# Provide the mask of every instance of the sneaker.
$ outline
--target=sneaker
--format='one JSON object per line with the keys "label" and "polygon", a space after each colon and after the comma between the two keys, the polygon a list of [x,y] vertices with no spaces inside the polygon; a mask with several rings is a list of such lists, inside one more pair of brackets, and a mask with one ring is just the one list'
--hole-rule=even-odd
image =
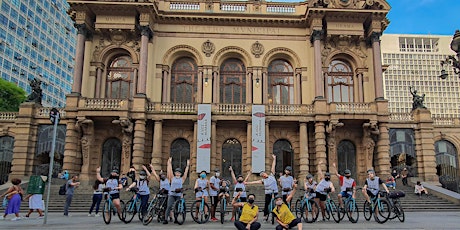
{"label": "sneaker", "polygon": [[232,217],[231,220],[231,222],[234,222],[235,221],[235,217]]}
{"label": "sneaker", "polygon": [[218,218],[213,217],[212,219],[211,217],[211,221],[215,222],[220,220],[216,219]]}
{"label": "sneaker", "polygon": [[100,214],[95,214],[95,217],[100,217]]}
{"label": "sneaker", "polygon": [[44,215],[37,217],[37,219],[43,219],[44,217]]}
{"label": "sneaker", "polygon": [[91,217],[92,215],[93,214],[88,214],[88,217]]}
{"label": "sneaker", "polygon": [[0,215],[0,220],[4,220],[5,219],[3,215]]}
{"label": "sneaker", "polygon": [[11,221],[18,221],[22,218],[18,217],[14,217],[16,218],[11,219]]}
{"label": "sneaker", "polygon": [[163,224],[168,224],[168,222],[169,221],[165,220],[164,219]]}

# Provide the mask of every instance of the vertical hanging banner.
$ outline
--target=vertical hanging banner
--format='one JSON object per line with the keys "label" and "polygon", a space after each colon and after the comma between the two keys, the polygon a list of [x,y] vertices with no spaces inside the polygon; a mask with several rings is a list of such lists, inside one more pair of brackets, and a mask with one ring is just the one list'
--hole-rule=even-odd
{"label": "vertical hanging banner", "polygon": [[197,133],[197,172],[200,172],[204,170],[207,172],[210,172],[210,165],[211,143],[211,104],[198,104]]}
{"label": "vertical hanging banner", "polygon": [[265,133],[265,105],[253,105],[252,108],[252,173],[260,173],[261,171],[265,171],[265,142],[266,138]]}

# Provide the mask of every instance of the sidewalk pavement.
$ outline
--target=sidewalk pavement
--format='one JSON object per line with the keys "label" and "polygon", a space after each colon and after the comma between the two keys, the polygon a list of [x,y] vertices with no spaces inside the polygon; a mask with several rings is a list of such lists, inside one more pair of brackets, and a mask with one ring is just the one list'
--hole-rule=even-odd
{"label": "sidewalk pavement", "polygon": [[[0,220],[0,229],[84,229],[88,230],[101,229],[125,229],[128,227],[130,230],[137,229],[204,229],[209,230],[214,229],[218,230],[227,229],[235,229],[233,222],[227,221],[223,224],[219,222],[209,222],[205,224],[198,224],[192,221],[190,215],[187,215],[186,221],[183,225],[179,225],[170,223],[166,225],[159,223],[155,220],[147,226],[143,226],[141,222],[136,217],[129,225],[122,222],[117,218],[112,218],[112,223],[106,225],[103,221],[102,217],[88,217],[86,213],[74,213],[69,217],[65,217],[60,213],[49,213],[47,224],[43,226],[43,219],[36,219],[38,213],[33,213],[29,219],[22,219],[18,221],[10,221],[15,215],[10,215],[4,220]],[[339,225],[333,221],[329,221],[325,222],[321,221],[311,224],[304,223],[303,229],[375,229],[459,229],[460,220],[460,212],[410,212],[406,214],[406,221],[402,223],[397,219],[389,221],[383,224],[378,224],[372,217],[371,221],[366,221],[363,217],[361,212],[358,223],[354,224],[344,220]],[[276,225],[272,225],[268,223],[262,223],[262,229],[275,229]]]}

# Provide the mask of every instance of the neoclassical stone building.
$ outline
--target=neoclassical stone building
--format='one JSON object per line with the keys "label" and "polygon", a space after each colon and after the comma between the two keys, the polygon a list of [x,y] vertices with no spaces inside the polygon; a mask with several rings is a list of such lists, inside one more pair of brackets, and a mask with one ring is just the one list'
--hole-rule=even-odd
{"label": "neoclassical stone building", "polygon": [[[416,176],[424,180],[437,182],[436,167],[435,142],[445,140],[456,149],[460,142],[457,132],[458,120],[439,120],[432,118],[428,109],[418,109],[409,114],[388,114],[388,101],[384,98],[379,37],[390,22],[385,18],[391,7],[383,0],[313,0],[297,3],[282,3],[259,1],[164,0],[148,1],[91,1],[69,0],[71,17],[75,20],[78,32],[72,93],[67,96],[67,105],[62,110],[61,166],[73,173],[79,173],[82,180],[92,179],[96,168],[101,165],[104,175],[117,166],[125,173],[131,164],[138,168],[143,164],[152,163],[156,168],[165,170],[168,157],[173,156],[173,167],[185,167],[185,159],[191,159],[191,172],[220,168],[225,176],[230,176],[227,169],[231,164],[237,173],[259,172],[270,167],[273,152],[277,155],[277,172],[291,164],[296,176],[304,178],[309,172],[316,173],[317,162],[325,162],[324,171],[335,161],[341,171],[348,167],[362,183],[368,168],[375,168],[379,175],[386,176],[392,167],[408,165]],[[46,112],[50,110],[33,104],[24,104],[19,114],[10,119],[9,129],[7,119],[2,122],[4,134],[15,138],[12,165],[12,175],[22,176],[31,175],[39,164],[40,126],[49,124]]]}

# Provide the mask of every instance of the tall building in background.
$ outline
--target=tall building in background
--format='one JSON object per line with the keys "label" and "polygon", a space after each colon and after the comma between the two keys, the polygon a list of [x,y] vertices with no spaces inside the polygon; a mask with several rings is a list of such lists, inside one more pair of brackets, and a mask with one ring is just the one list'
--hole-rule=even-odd
{"label": "tall building in background", "polygon": [[65,0],[0,0],[0,73],[2,78],[16,84],[28,93],[32,92],[29,84],[29,80],[36,78],[42,81],[43,97],[42,102],[43,106],[64,107],[66,102],[65,94],[70,93],[72,81],[75,49],[76,32],[71,19],[66,12],[69,6]]}
{"label": "tall building in background", "polygon": [[451,68],[447,69],[451,76],[443,81],[439,77],[441,70],[440,61],[445,60],[448,55],[455,55],[450,48],[450,43],[452,40],[452,36],[428,35],[385,34],[384,34],[381,38],[382,61],[384,66],[387,64],[388,68],[384,73],[384,78],[385,98],[389,100],[389,113],[409,113],[412,109],[412,97],[409,87],[411,86],[421,95],[425,94],[425,105],[430,111],[433,116],[440,117],[457,117],[460,115],[459,111],[460,101],[460,80],[453,72]]}

